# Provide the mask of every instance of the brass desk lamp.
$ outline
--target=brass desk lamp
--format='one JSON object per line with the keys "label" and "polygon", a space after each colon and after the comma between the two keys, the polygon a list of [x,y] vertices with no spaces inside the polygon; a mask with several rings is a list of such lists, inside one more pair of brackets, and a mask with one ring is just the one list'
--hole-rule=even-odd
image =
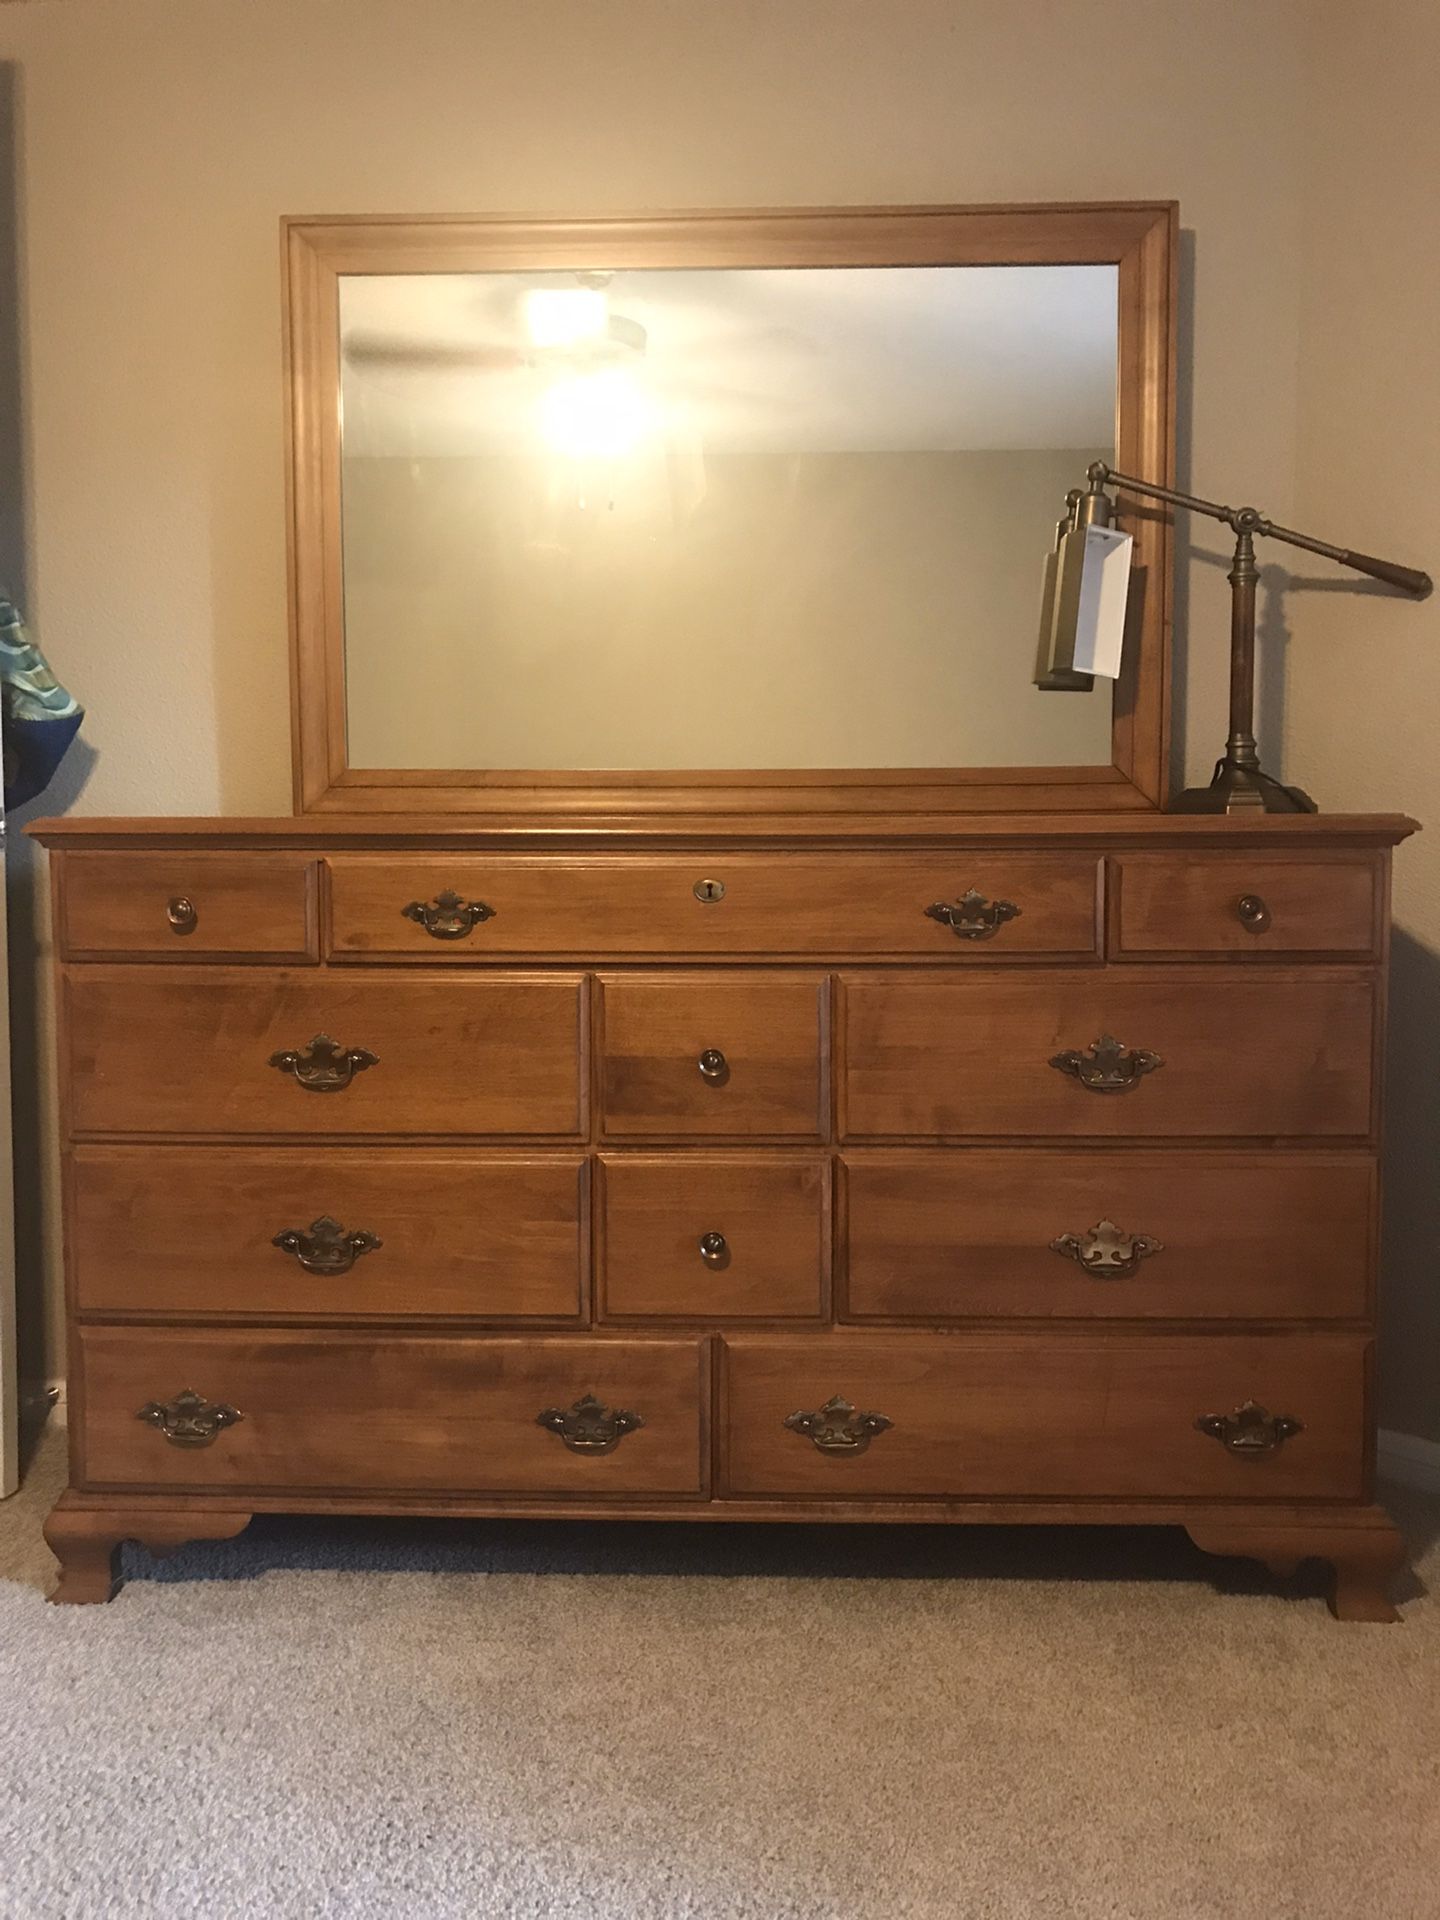
{"label": "brass desk lamp", "polygon": [[1106,487],[1155,498],[1214,518],[1229,526],[1237,538],[1229,579],[1232,597],[1228,741],[1208,787],[1187,789],[1170,803],[1171,812],[1228,813],[1256,809],[1273,812],[1315,812],[1315,803],[1298,789],[1286,787],[1260,769],[1254,730],[1256,588],[1259,576],[1253,538],[1259,534],[1327,558],[1423,599],[1434,585],[1426,573],[1335,546],[1271,523],[1252,507],[1234,508],[1114,471],[1098,461],[1087,469],[1088,490],[1067,495],[1067,516],[1057,528],[1056,547],[1047,564],[1035,685],[1047,690],[1089,689],[1092,676],[1075,670],[1073,660],[1088,527],[1110,527],[1116,507]]}

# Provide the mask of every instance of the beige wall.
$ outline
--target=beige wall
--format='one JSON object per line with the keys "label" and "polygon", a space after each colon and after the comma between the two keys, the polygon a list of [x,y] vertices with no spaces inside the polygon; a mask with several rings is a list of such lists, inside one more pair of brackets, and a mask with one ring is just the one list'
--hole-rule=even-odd
{"label": "beige wall", "polygon": [[[1100,451],[708,452],[703,495],[679,512],[663,447],[616,469],[613,498],[579,501],[545,453],[438,458],[348,457],[343,468],[348,755],[354,767],[737,768],[1109,764],[1112,691],[1104,680],[1085,694],[1040,693],[1032,684],[1040,564],[1066,493]],[[416,699],[397,698],[397,685],[416,685]]]}
{"label": "beige wall", "polygon": [[[1440,9],[1433,0],[1373,0],[1363,10],[1341,0],[1321,0],[1310,43],[1311,112],[1307,127],[1297,509],[1302,527],[1336,542],[1440,573],[1440,124],[1435,95],[1440,72]],[[1406,810],[1427,828],[1396,853],[1382,1338],[1382,1417],[1390,1425],[1440,1441],[1440,596],[1415,604],[1297,555],[1295,571],[1319,587],[1289,595],[1284,665],[1286,770],[1331,810]]]}
{"label": "beige wall", "polygon": [[[88,755],[66,774],[58,798],[89,812],[285,811],[289,790],[276,220],[283,212],[396,211],[1177,197],[1194,246],[1186,265],[1181,458],[1193,480],[1286,517],[1294,508],[1299,344],[1304,0],[1152,0],[1096,27],[1062,0],[718,0],[36,0],[0,8],[0,59],[11,62],[22,139],[23,431],[23,551],[13,513],[4,554],[61,673],[89,705]],[[1192,773],[1203,771],[1223,734],[1223,542],[1200,529],[1200,562],[1181,571],[1181,630],[1193,584],[1200,630],[1179,684]],[[1421,803],[1385,765],[1342,794],[1328,733],[1293,709],[1296,766],[1328,800]],[[1398,377],[1386,411],[1324,515],[1359,535],[1381,473],[1380,433],[1404,427],[1416,396]],[[27,1190],[27,1361],[47,1366],[35,1229],[54,1213]],[[21,945],[33,920],[31,865],[22,855],[14,879]],[[1366,671],[1380,647],[1420,649],[1378,617]],[[1418,733],[1403,683],[1386,719]],[[1320,677],[1307,657],[1290,676],[1315,701]],[[21,1055],[22,1103],[34,1100],[35,1065]],[[1293,608],[1307,623],[1325,603],[1317,596]]]}

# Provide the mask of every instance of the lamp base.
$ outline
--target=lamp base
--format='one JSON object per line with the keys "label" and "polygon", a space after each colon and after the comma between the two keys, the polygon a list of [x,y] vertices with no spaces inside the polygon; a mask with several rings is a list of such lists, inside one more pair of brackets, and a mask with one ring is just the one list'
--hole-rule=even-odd
{"label": "lamp base", "polygon": [[1315,802],[1301,790],[1285,786],[1259,769],[1234,763],[1227,757],[1221,757],[1209,786],[1186,789],[1170,802],[1167,812],[1196,814],[1227,814],[1260,811],[1275,813],[1316,813],[1318,809]]}

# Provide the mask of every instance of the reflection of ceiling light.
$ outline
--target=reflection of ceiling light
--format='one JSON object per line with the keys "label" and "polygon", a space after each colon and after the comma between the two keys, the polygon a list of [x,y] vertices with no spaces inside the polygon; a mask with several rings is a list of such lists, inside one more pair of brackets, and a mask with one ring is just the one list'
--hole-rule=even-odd
{"label": "reflection of ceiling light", "polygon": [[653,396],[629,371],[613,368],[559,379],[541,394],[539,404],[541,432],[552,447],[569,458],[615,459],[631,452],[642,439],[659,425],[660,412]]}
{"label": "reflection of ceiling light", "polygon": [[572,288],[531,290],[525,297],[525,318],[530,338],[535,346],[544,349],[566,349],[603,336],[607,328],[608,312],[606,294],[600,289],[576,287]]}

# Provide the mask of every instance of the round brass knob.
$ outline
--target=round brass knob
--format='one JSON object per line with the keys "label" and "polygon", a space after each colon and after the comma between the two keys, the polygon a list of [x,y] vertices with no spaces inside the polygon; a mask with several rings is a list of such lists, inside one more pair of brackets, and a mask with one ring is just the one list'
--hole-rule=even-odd
{"label": "round brass knob", "polygon": [[1257,894],[1244,894],[1237,900],[1235,910],[1242,925],[1252,933],[1262,933],[1270,927],[1272,918],[1271,912],[1263,897]]}
{"label": "round brass knob", "polygon": [[697,1063],[701,1077],[712,1084],[721,1082],[727,1077],[729,1069],[725,1055],[719,1049],[706,1049],[699,1056]]}
{"label": "round brass knob", "polygon": [[704,1234],[699,1241],[699,1251],[704,1262],[711,1267],[719,1267],[727,1262],[729,1251],[728,1244],[724,1235],[720,1232],[712,1231]]}
{"label": "round brass knob", "polygon": [[166,917],[173,931],[178,934],[186,934],[194,930],[198,919],[197,911],[192,900],[184,896],[176,896],[169,900],[166,910]]}

